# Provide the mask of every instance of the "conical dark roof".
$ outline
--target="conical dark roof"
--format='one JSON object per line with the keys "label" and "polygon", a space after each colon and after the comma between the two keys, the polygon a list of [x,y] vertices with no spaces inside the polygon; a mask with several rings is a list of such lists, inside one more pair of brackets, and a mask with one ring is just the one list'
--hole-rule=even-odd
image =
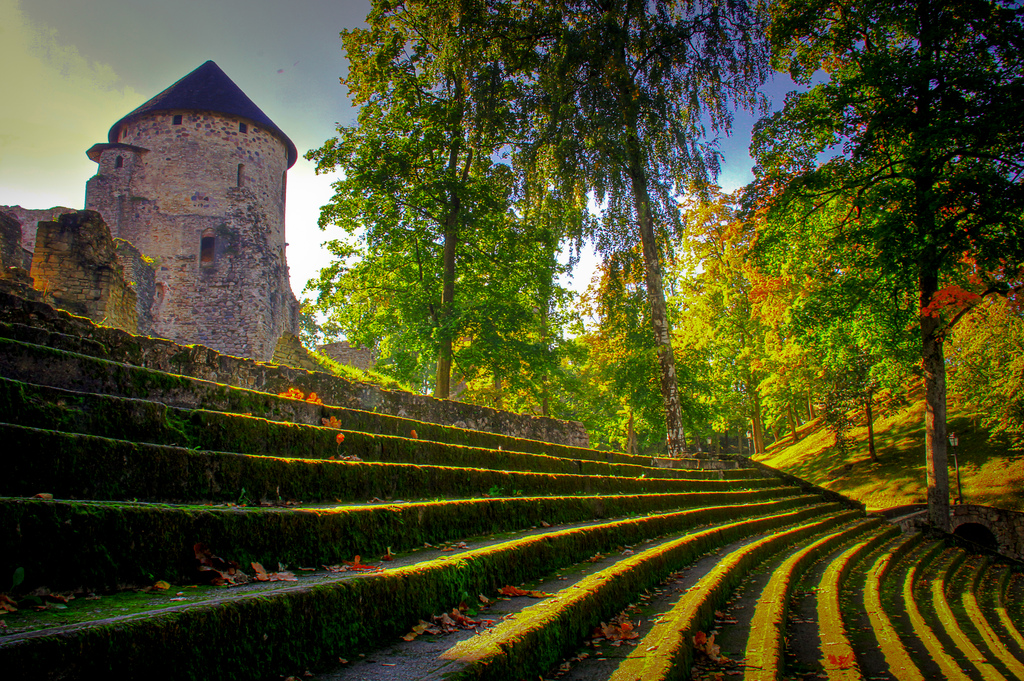
{"label": "conical dark roof", "polygon": [[144,114],[163,111],[176,110],[207,111],[243,117],[279,136],[288,149],[288,168],[297,160],[297,150],[293,142],[245,94],[211,59],[115,123],[108,133],[108,140],[112,143],[117,142],[120,128],[130,120]]}

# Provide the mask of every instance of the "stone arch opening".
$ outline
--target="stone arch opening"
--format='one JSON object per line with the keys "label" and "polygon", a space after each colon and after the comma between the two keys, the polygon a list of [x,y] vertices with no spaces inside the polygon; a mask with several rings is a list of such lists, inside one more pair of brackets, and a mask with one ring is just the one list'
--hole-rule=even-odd
{"label": "stone arch opening", "polygon": [[998,540],[990,529],[984,525],[979,523],[968,522],[960,525],[954,530],[954,535],[994,551],[998,551],[999,547]]}
{"label": "stone arch opening", "polygon": [[244,164],[238,164],[237,169],[237,180],[236,185],[240,188],[244,186],[245,172],[245,168]]}
{"label": "stone arch opening", "polygon": [[119,155],[118,155],[115,160],[115,168],[118,169],[123,168],[124,161],[123,160],[123,156]]}

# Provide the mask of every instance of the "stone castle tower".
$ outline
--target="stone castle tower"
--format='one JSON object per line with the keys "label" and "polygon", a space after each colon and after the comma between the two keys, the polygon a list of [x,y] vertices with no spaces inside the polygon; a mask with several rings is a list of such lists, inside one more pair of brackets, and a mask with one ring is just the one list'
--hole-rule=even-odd
{"label": "stone castle tower", "polygon": [[186,343],[199,343],[228,354],[265,360],[271,359],[281,334],[298,332],[298,304],[289,286],[284,221],[287,171],[298,158],[295,145],[212,60],[207,62],[115,123],[108,133],[108,142],[94,145],[86,153],[100,166],[86,186],[86,208],[101,213],[113,236],[127,240],[156,263],[156,290],[147,321],[151,334]]}

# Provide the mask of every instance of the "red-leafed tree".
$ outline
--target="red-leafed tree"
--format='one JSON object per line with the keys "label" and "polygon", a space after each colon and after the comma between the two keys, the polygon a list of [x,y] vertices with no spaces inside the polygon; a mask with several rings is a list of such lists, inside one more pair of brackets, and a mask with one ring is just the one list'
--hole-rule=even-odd
{"label": "red-leafed tree", "polygon": [[[1018,286],[1024,255],[1024,118],[1024,9],[1010,0],[780,0],[773,5],[772,41],[775,66],[811,87],[788,96],[783,110],[760,123],[754,142],[762,193],[773,196],[767,202],[769,227],[761,239],[764,252],[814,258],[818,268],[840,275],[860,263],[869,268],[863,300],[876,304],[882,293],[916,299],[918,315],[911,331],[918,334],[926,392],[926,435],[929,517],[934,526],[948,530],[948,479],[946,451],[946,367],[942,343],[952,328],[982,297],[1010,292]],[[806,243],[817,243],[819,251],[807,253]]]}

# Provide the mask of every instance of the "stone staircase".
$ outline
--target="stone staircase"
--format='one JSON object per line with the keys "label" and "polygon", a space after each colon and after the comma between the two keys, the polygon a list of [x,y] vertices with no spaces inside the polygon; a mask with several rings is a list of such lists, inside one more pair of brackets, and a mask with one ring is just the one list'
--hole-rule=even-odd
{"label": "stone staircase", "polygon": [[569,425],[507,417],[511,435],[498,432],[502,414],[382,393],[312,372],[269,366],[104,329],[44,306],[0,292],[0,436],[4,441],[0,482],[0,590],[24,576],[0,607],[18,610],[0,615],[0,677],[13,679],[134,678],[171,679],[661,679],[666,678],[1024,679],[1023,578],[1018,566],[919,535],[908,536],[844,498],[739,458],[668,460],[597,451],[580,446]]}

